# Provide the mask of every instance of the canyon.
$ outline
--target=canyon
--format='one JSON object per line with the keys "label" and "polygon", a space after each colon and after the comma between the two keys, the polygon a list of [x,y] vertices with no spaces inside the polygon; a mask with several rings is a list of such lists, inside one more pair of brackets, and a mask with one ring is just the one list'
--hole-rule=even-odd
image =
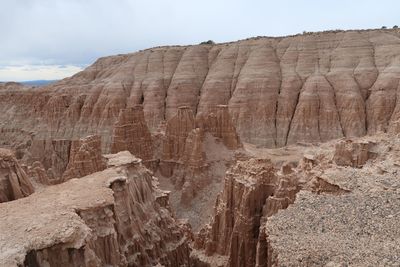
{"label": "canyon", "polygon": [[399,130],[400,112],[400,29],[381,29],[318,32],[284,37],[257,37],[230,43],[157,47],[128,54],[105,57],[73,76],[43,87],[35,87],[14,83],[0,83],[0,266],[183,266],[204,267],[337,266],[396,266],[400,260],[400,181],[398,177],[400,154]]}

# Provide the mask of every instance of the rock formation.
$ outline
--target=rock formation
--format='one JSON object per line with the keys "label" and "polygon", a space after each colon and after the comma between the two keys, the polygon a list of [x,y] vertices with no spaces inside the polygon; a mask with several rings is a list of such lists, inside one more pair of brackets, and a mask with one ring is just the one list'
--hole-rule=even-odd
{"label": "rock formation", "polygon": [[115,153],[127,150],[137,157],[142,159],[145,165],[149,167],[153,164],[153,169],[155,168],[154,163],[153,148],[153,144],[150,132],[145,121],[142,106],[136,106],[132,108],[121,109],[117,120],[114,126],[111,148],[111,153]]}
{"label": "rock formation", "polygon": [[34,189],[32,184],[25,172],[21,167],[16,159],[14,154],[10,150],[4,149],[0,149],[0,203],[14,200],[28,196],[34,192]]}
{"label": "rock formation", "polygon": [[38,182],[44,185],[56,184],[57,183],[61,181],[58,179],[53,179],[51,180],[42,163],[38,161],[36,161],[31,166],[27,168],[27,172],[29,176],[30,177],[34,179]]}
{"label": "rock formation", "polygon": [[195,127],[195,122],[194,118],[193,113],[190,108],[185,106],[179,108],[177,114],[168,121],[166,127],[165,135],[165,139],[163,143],[163,147],[160,165],[160,170],[163,175],[168,177],[172,175],[175,167],[179,163],[185,152],[185,148],[186,140],[189,134]]}
{"label": "rock formation", "polygon": [[335,147],[335,151],[333,159],[336,164],[343,166],[362,167],[366,163],[368,159],[374,157],[374,153],[370,150],[373,146],[373,143],[367,142],[357,141],[359,142],[354,142],[350,140],[345,140],[347,141],[338,142]]}
{"label": "rock formation", "polygon": [[100,136],[93,135],[82,139],[73,141],[71,145],[70,158],[66,170],[63,175],[63,180],[67,180],[73,178],[77,178],[88,175],[95,172],[103,170],[106,168],[106,164],[101,152],[101,141]]}
{"label": "rock formation", "polygon": [[[400,130],[400,29],[370,30],[332,31],[274,38],[260,37],[222,44],[208,43],[190,46],[157,47],[130,54],[105,57],[73,76],[44,87],[34,88],[15,83],[0,83],[0,146],[16,152],[0,149],[0,203],[0,234],[0,266],[264,266],[374,266],[378,262],[391,267],[399,262],[399,162],[397,135]],[[30,178],[37,190],[34,194]],[[215,203],[214,214],[210,207]]]}
{"label": "rock formation", "polygon": [[[268,257],[268,263],[260,266],[366,266],[379,264],[383,266],[398,266],[400,252],[398,227],[400,201],[398,197],[400,187],[397,174],[400,165],[395,164],[399,158],[398,151],[400,142],[391,136],[348,141],[340,141],[337,145],[330,148],[329,154],[338,154],[338,146],[341,150],[339,154],[343,157],[343,147],[348,154],[344,154],[347,168],[339,167],[335,164],[330,164],[323,166],[325,162],[317,162],[313,169],[317,179],[312,179],[311,191],[305,186],[296,196],[296,201],[286,209],[281,211],[270,217],[263,223],[265,232],[263,241],[268,246],[262,250]],[[369,144],[373,144],[376,154],[366,162]],[[355,247],[355,240],[359,241]]]}
{"label": "rock formation", "polygon": [[267,260],[267,257],[257,256],[257,250],[262,251],[262,247],[267,248],[266,244],[261,244],[259,240],[260,229],[261,223],[280,209],[285,208],[293,202],[298,188],[295,177],[282,177],[277,175],[277,171],[273,166],[270,160],[258,159],[249,159],[251,160],[239,162],[227,172],[223,192],[218,197],[216,202],[214,218],[209,229],[200,234],[196,243],[198,248],[203,248],[206,255],[211,256],[216,253],[217,254],[227,256],[226,266],[255,266],[256,261]]}
{"label": "rock formation", "polygon": [[52,173],[55,178],[60,178],[66,170],[70,157],[71,144],[72,142],[71,140],[59,139],[52,139],[46,140],[33,139],[32,143],[27,152],[24,156],[23,160],[29,164],[36,162],[43,164],[43,169]]}
{"label": "rock formation", "polygon": [[181,172],[175,175],[176,182],[178,186],[182,188],[182,192],[181,201],[184,203],[189,204],[192,199],[196,196],[197,192],[204,188],[210,181],[210,175],[208,172],[208,165],[206,161],[206,154],[204,150],[204,132],[201,128],[196,128],[191,131],[188,136],[186,140],[184,153],[182,157],[182,164],[184,168]]}
{"label": "rock formation", "polygon": [[[189,266],[189,256],[190,250],[184,227],[174,219],[168,209],[159,205],[156,200],[156,196],[160,195],[159,189],[154,185],[154,179],[148,170],[141,165],[140,161],[127,152],[109,156],[109,168],[101,172],[46,188],[42,191],[24,199],[6,203],[0,206],[0,266],[156,266],[157,264],[165,266]],[[30,218],[22,220],[18,218]]]}
{"label": "rock formation", "polygon": [[239,137],[233,124],[228,110],[228,106],[224,105],[217,105],[214,111],[207,115],[205,119],[198,119],[198,127],[203,128],[207,132],[211,133],[214,136],[221,139],[227,148],[231,149],[231,150],[240,148],[242,145]]}
{"label": "rock formation", "polygon": [[91,66],[74,76],[44,87],[36,88],[13,86],[0,90],[0,139],[5,144],[14,147],[31,138],[31,133],[35,132],[35,139],[43,140],[58,139],[74,140],[93,134],[102,135],[102,151],[108,153],[111,149],[113,127],[118,118],[120,110],[142,104],[145,120],[152,132],[159,124],[174,117],[179,107],[186,106],[198,117],[207,116],[219,105],[227,105],[235,127],[242,141],[265,147],[280,147],[300,141],[307,142],[325,141],[336,138],[361,136],[390,130],[396,132],[400,111],[400,102],[396,100],[400,70],[399,58],[400,52],[400,29],[386,30],[371,30],[333,31],[276,38],[260,37],[230,43],[192,46],[177,46],[153,48],[130,54],[106,57],[98,60]]}

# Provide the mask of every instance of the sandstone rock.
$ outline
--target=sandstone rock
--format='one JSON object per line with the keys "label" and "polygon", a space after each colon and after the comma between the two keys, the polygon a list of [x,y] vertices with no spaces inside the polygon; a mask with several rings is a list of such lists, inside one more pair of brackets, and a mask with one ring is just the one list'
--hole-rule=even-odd
{"label": "sandstone rock", "polygon": [[78,140],[73,141],[71,147],[70,157],[67,168],[63,175],[63,181],[73,178],[77,178],[88,175],[95,172],[103,170],[106,168],[106,164],[101,152],[101,141],[100,136],[88,136],[88,137]]}
{"label": "sandstone rock", "polygon": [[180,107],[176,115],[167,122],[166,130],[165,135],[165,139],[163,143],[163,150],[160,165],[160,170],[163,175],[168,177],[173,174],[173,170],[175,166],[184,155],[185,149],[186,140],[190,131],[192,131],[195,127],[195,122],[193,113],[189,107]]}
{"label": "sandstone rock", "polygon": [[396,99],[399,75],[400,34],[398,30],[336,31],[278,38],[255,38],[224,44],[181,47],[172,46],[149,49],[135,53],[101,58],[88,68],[72,77],[44,87],[32,88],[18,85],[2,86],[0,93],[0,139],[5,145],[14,147],[31,139],[31,133],[36,133],[35,139],[42,140],[62,139],[74,140],[93,134],[101,134],[103,152],[108,153],[111,148],[113,127],[119,115],[119,110],[143,104],[144,116],[150,130],[154,130],[162,121],[172,119],[180,106],[188,106],[196,117],[206,116],[212,112],[216,105],[228,105],[233,122],[242,141],[269,147],[279,147],[299,141],[313,142],[345,137],[355,137],[389,130],[395,132],[400,113],[399,103]]}
{"label": "sandstone rock", "polygon": [[[134,106],[136,107],[121,110],[117,121],[114,126],[111,148],[111,152],[115,153],[126,150],[130,152],[137,157],[141,158],[146,166],[149,167],[154,164],[153,145],[152,138],[145,121],[142,106]],[[153,170],[157,166],[152,166]]]}
{"label": "sandstone rock", "polygon": [[28,167],[28,172],[30,177],[34,177],[34,179],[38,182],[45,185],[49,185],[53,183],[52,182],[49,178],[48,174],[45,169],[42,163],[38,161],[35,161],[29,169]]}
{"label": "sandstone rock", "polygon": [[231,118],[229,114],[228,106],[224,105],[217,105],[212,113],[208,114],[205,119],[198,119],[198,127],[203,128],[205,132],[209,132],[214,136],[221,139],[227,148],[232,149],[237,149],[243,146],[242,145],[239,137],[237,134],[236,129],[232,122]]}
{"label": "sandstone rock", "polygon": [[[277,171],[269,160],[261,159],[251,159],[247,161],[240,162],[228,171],[226,175],[224,189],[221,195],[217,199],[214,218],[204,240],[195,244],[204,248],[207,255],[212,255],[215,253],[228,256],[227,266],[255,266],[257,257],[257,247],[259,236],[261,222],[278,210],[286,207],[293,202],[298,188],[296,181],[293,177],[284,178],[277,175]],[[260,245],[259,246],[266,247],[266,244]]]}
{"label": "sandstone rock", "polygon": [[25,172],[21,167],[16,159],[14,154],[10,150],[4,149],[0,149],[0,203],[14,200],[28,196],[34,192],[34,189],[32,184]]}
{"label": "sandstone rock", "polygon": [[177,182],[176,180],[177,185],[182,187],[181,203],[189,204],[192,199],[196,196],[197,192],[205,187],[210,181],[210,176],[208,172],[208,165],[206,162],[206,155],[204,149],[204,132],[201,128],[196,128],[190,132],[186,140],[185,149],[182,159],[182,166],[184,169],[176,176]]}
{"label": "sandstone rock", "polygon": [[24,157],[24,161],[29,164],[33,164],[35,162],[39,162],[43,165],[42,167],[45,171],[50,169],[55,177],[60,178],[65,171],[67,167],[70,158],[70,154],[71,146],[72,141],[63,139],[46,140],[33,139],[30,147],[28,153]]}
{"label": "sandstone rock", "polygon": [[[157,264],[165,266],[190,266],[189,258],[190,250],[184,228],[172,216],[168,209],[161,207],[154,199],[159,189],[153,185],[151,173],[130,154],[130,159],[124,154],[109,155],[113,162],[111,167],[103,171],[78,179],[71,180],[56,186],[51,186],[21,201],[3,203],[0,208],[0,266],[156,266]],[[21,220],[17,218],[31,218],[28,220]]]}
{"label": "sandstone rock", "polygon": [[370,151],[374,143],[366,142],[354,142],[350,140],[345,140],[347,141],[342,141],[336,144],[335,149],[334,155],[333,159],[336,164],[342,166],[350,166],[360,168],[371,158],[375,155]]}

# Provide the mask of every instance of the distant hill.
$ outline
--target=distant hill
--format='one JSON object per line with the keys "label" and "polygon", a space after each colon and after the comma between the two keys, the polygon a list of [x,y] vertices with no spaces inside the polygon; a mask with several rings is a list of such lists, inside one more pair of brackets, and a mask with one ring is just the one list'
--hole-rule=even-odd
{"label": "distant hill", "polygon": [[27,81],[19,82],[26,85],[37,86],[42,86],[52,83],[56,82],[58,80],[33,80],[31,81]]}

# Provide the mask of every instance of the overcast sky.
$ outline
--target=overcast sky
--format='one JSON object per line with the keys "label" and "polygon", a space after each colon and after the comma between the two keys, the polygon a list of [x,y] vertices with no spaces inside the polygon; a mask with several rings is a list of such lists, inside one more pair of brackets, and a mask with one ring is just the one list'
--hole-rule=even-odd
{"label": "overcast sky", "polygon": [[299,33],[303,31],[317,31],[331,29],[350,29],[379,28],[384,25],[390,27],[396,24],[400,25],[400,0],[234,0],[83,0],[0,0],[0,81],[16,81],[46,79],[58,79],[69,76],[95,61],[98,57],[115,54],[131,52],[153,46],[179,44],[196,44],[202,41],[211,39],[217,42],[232,41],[254,36],[278,36]]}

